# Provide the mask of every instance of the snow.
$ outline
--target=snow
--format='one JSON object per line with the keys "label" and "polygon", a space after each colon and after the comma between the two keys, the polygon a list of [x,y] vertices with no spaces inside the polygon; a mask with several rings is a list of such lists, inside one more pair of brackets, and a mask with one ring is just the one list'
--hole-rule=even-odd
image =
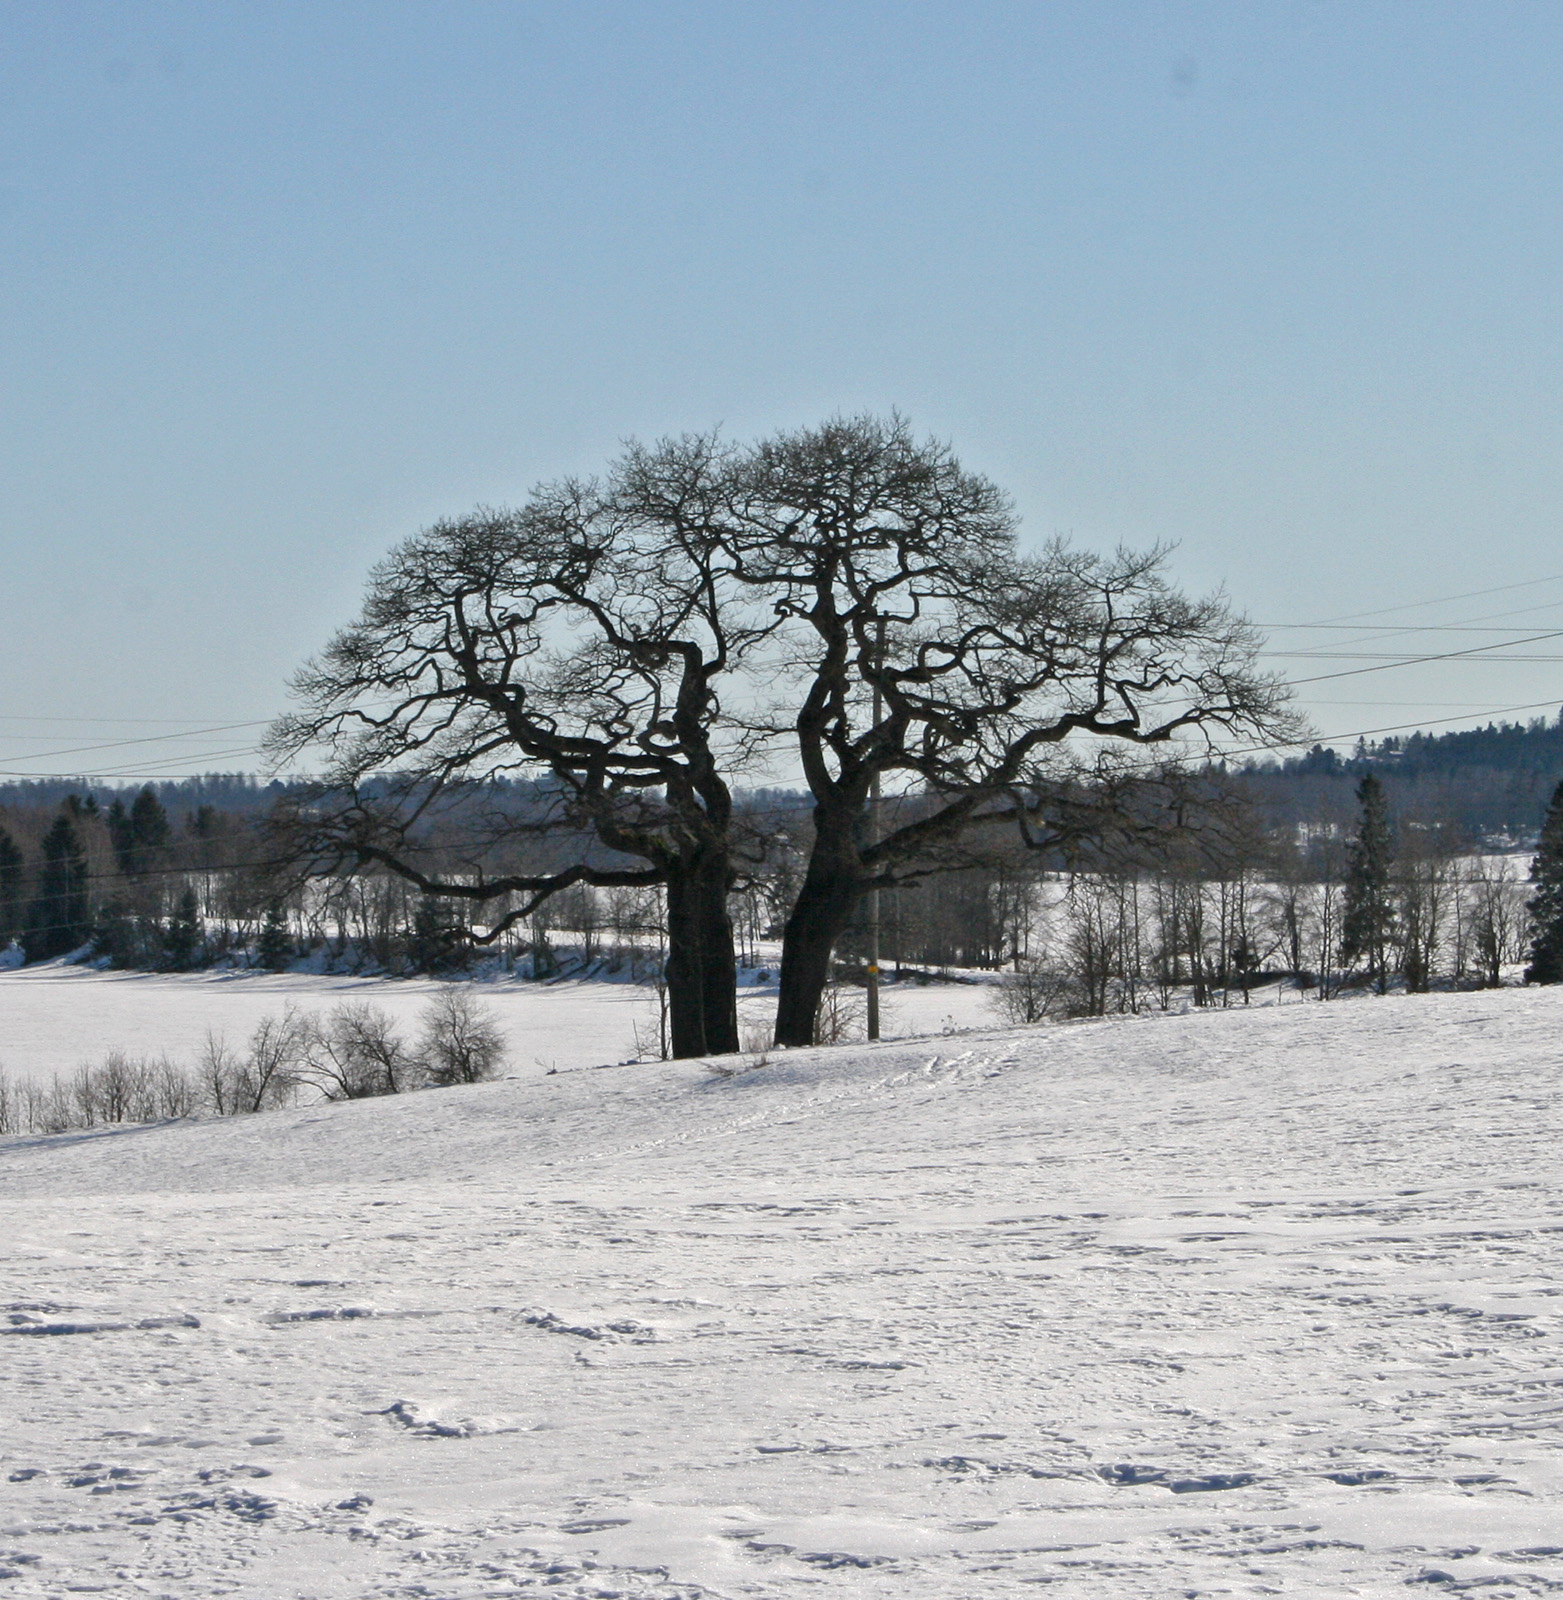
{"label": "snow", "polygon": [[[231,971],[171,975],[102,970],[58,961],[0,972],[0,1067],[17,1081],[65,1075],[113,1050],[193,1064],[211,1032],[240,1046],[264,1017],[279,1015],[289,1004],[321,1013],[342,1002],[370,1002],[390,1013],[409,1034],[439,980]],[[658,1006],[654,990],[645,984],[568,979],[553,983],[501,978],[475,985],[482,998],[494,1008],[509,1039],[510,1071],[527,1076],[554,1067],[563,1070],[637,1058],[636,1028],[651,1054],[656,1054]],[[885,988],[883,1029],[886,1036],[913,1035],[986,1025],[993,1020],[987,986],[975,983],[903,984]],[[775,987],[747,982],[740,988],[740,1026],[762,1032],[774,1017]]]}
{"label": "snow", "polygon": [[592,1069],[239,1119],[0,1141],[6,1227],[0,1406],[0,1566],[8,1594],[201,1597],[762,1596],[1066,1596],[1385,1595],[1413,1582],[1528,1596],[1563,1586],[1563,1370],[1558,1053],[1563,993],[1541,990],[1276,1005],[785,1053],[726,1077],[697,1062]]}

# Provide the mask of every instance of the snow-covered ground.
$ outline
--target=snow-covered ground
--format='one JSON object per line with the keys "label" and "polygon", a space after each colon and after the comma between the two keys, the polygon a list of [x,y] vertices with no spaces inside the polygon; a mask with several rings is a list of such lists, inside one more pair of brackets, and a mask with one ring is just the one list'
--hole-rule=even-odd
{"label": "snow-covered ground", "polygon": [[[278,1016],[288,1004],[323,1013],[345,1001],[368,1001],[391,1013],[409,1034],[415,1031],[419,1012],[439,985],[436,980],[230,972],[177,975],[106,971],[53,961],[37,966],[0,971],[0,1068],[17,1081],[67,1074],[113,1050],[192,1064],[210,1032],[241,1046],[265,1015]],[[653,988],[641,983],[565,980],[554,984],[504,978],[475,984],[476,992],[495,1009],[509,1041],[510,1071],[522,1075],[623,1061],[637,1057],[637,1029],[650,1054],[656,1055],[658,1004]],[[990,1025],[994,1018],[987,985],[967,983],[922,985],[906,983],[885,988],[882,1030],[888,1038]],[[741,1027],[762,1032],[775,1015],[775,984],[745,982],[740,991]]]}
{"label": "snow-covered ground", "polygon": [[757,1071],[723,1078],[695,1063],[589,1070],[217,1122],[0,1141],[8,1282],[0,1315],[0,1566],[12,1596],[359,1597],[830,1595],[944,1600],[1051,1592],[1067,1596],[1390,1595],[1409,1582],[1524,1596],[1563,1588],[1563,1218],[1559,1205],[1561,991],[1421,996],[1119,1020],[781,1055]]}

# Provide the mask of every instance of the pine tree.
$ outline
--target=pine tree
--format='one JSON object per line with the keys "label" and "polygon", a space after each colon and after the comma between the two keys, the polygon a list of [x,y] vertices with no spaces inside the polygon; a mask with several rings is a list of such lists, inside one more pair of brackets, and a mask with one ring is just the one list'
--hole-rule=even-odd
{"label": "pine tree", "polygon": [[0,826],[0,949],[4,947],[21,932],[23,919],[23,891],[24,859],[20,849],[7,831]]}
{"label": "pine tree", "polygon": [[1387,991],[1390,953],[1396,926],[1393,892],[1393,843],[1382,786],[1371,772],[1362,777],[1356,792],[1361,809],[1357,834],[1351,845],[1343,899],[1341,951],[1346,963],[1365,957],[1369,978],[1382,994]]}
{"label": "pine tree", "polygon": [[1544,822],[1530,876],[1537,889],[1527,905],[1534,928],[1529,961],[1524,976],[1527,983],[1552,984],[1563,982],[1563,783],[1559,783],[1553,795]]}
{"label": "pine tree", "polygon": [[26,941],[29,956],[34,960],[46,959],[71,952],[86,940],[89,930],[86,856],[68,810],[63,807],[42,843],[42,863]]}
{"label": "pine tree", "polygon": [[408,962],[412,971],[428,973],[440,973],[459,967],[465,956],[466,930],[455,920],[447,903],[435,897],[425,896],[416,906],[408,939]]}

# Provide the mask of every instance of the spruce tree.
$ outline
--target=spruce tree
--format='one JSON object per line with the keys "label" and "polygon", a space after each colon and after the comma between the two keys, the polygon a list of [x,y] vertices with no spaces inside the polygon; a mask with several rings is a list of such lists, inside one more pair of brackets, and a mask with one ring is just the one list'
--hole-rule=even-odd
{"label": "spruce tree", "polygon": [[121,799],[116,797],[109,807],[104,818],[117,865],[121,874],[128,875],[134,870],[134,834],[129,815]]}
{"label": "spruce tree", "polygon": [[1343,901],[1341,952],[1346,963],[1365,958],[1369,978],[1382,994],[1387,991],[1390,949],[1395,931],[1392,836],[1382,787],[1375,775],[1367,773],[1356,788],[1360,809],[1358,831],[1351,845]]}
{"label": "spruce tree", "polygon": [[1554,791],[1544,822],[1530,876],[1537,889],[1527,905],[1534,929],[1529,960],[1524,976],[1527,983],[1552,984],[1563,982],[1563,782]]}
{"label": "spruce tree", "polygon": [[285,911],[280,901],[274,899],[267,907],[257,943],[256,954],[260,965],[267,970],[280,971],[285,969],[293,957],[294,947],[289,931]]}
{"label": "spruce tree", "polygon": [[7,831],[0,826],[0,950],[21,933],[23,918],[23,891],[24,859],[20,849]]}
{"label": "spruce tree", "polygon": [[63,807],[42,842],[42,862],[26,940],[29,957],[38,961],[67,953],[85,943],[89,930],[86,856],[68,810]]}
{"label": "spruce tree", "polygon": [[160,864],[171,838],[171,828],[166,811],[152,788],[146,785],[139,793],[130,808],[128,821],[132,844],[132,870],[142,872],[152,870]]}
{"label": "spruce tree", "polygon": [[192,966],[202,943],[204,934],[196,893],[193,887],[187,886],[183,891],[163,937],[163,948],[169,964],[177,970],[185,970]]}

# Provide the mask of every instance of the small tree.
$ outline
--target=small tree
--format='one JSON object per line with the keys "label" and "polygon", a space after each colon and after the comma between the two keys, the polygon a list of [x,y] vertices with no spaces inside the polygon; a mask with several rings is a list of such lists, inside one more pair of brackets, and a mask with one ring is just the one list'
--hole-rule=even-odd
{"label": "small tree", "polygon": [[1437,831],[1425,829],[1402,840],[1402,858],[1397,871],[1398,927],[1402,971],[1408,992],[1428,992],[1442,946],[1452,890],[1451,847]]}
{"label": "small tree", "polygon": [[991,994],[991,1003],[1005,1022],[1014,1025],[1034,1024],[1068,1009],[1074,993],[1073,987],[1067,975],[1049,967],[1042,957],[1017,958],[1014,970],[1003,975]]}
{"label": "small tree", "polygon": [[465,988],[445,986],[432,998],[424,1013],[419,1053],[427,1067],[432,1082],[441,1086],[482,1081],[496,1076],[505,1056],[505,1038],[491,1010],[478,1002]]}
{"label": "small tree", "polygon": [[1382,995],[1387,991],[1391,948],[1397,926],[1392,884],[1394,859],[1391,831],[1381,783],[1371,772],[1364,776],[1356,789],[1360,810],[1358,831],[1352,843],[1344,890],[1341,938],[1342,956],[1347,962],[1365,959],[1368,976]]}
{"label": "small tree", "polygon": [[310,1027],[302,1074],[329,1099],[356,1099],[402,1092],[413,1078],[417,1064],[387,1012],[364,1002],[337,1006],[323,1023],[317,1020]]}
{"label": "small tree", "polygon": [[1563,782],[1554,791],[1541,832],[1538,851],[1532,863],[1530,877],[1536,888],[1527,905],[1534,930],[1524,977],[1527,983],[1552,984],[1563,982]]}

